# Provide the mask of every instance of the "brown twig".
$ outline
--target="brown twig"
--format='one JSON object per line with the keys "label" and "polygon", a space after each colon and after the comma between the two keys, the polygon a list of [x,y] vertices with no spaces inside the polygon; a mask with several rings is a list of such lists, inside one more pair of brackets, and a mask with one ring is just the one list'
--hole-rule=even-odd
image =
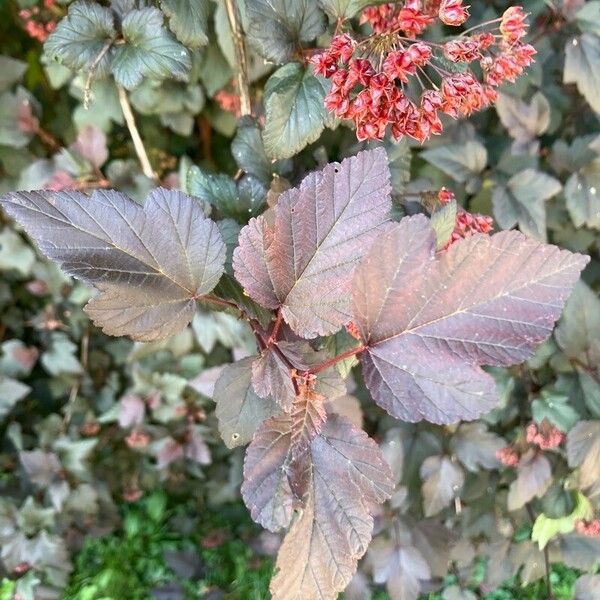
{"label": "brown twig", "polygon": [[240,23],[238,9],[235,0],[224,0],[225,6],[230,27],[235,51],[237,67],[237,85],[240,98],[240,111],[242,115],[252,115],[252,107],[247,72],[247,61],[244,34]]}
{"label": "brown twig", "polygon": [[91,87],[93,82],[93,78],[101,61],[113,45],[114,40],[112,39],[107,40],[103,47],[90,65],[83,92],[84,93],[83,102],[84,108],[88,110],[91,96]]}
{"label": "brown twig", "polygon": [[158,177],[152,167],[142,140],[136,125],[135,118],[125,89],[121,86],[117,84],[118,97],[125,121],[134,145],[135,152],[140,162],[144,175],[150,179],[158,182]]}
{"label": "brown twig", "polygon": [[53,152],[57,152],[61,147],[61,145],[54,135],[49,132],[43,128],[38,124],[35,128],[33,132],[48,149]]}

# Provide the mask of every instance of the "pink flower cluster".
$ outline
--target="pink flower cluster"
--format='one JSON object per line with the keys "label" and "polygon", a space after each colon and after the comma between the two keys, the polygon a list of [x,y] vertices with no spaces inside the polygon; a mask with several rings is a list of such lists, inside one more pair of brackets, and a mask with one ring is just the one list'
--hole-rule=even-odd
{"label": "pink flower cluster", "polygon": [[560,431],[545,419],[539,426],[534,423],[529,424],[526,430],[526,437],[528,443],[537,445],[540,449],[545,450],[555,448],[562,444],[567,437]]}
{"label": "pink flower cluster", "polygon": [[590,537],[600,537],[600,519],[595,519],[591,521],[578,520],[575,525],[576,531],[582,535]]}
{"label": "pink flower cluster", "polygon": [[511,446],[507,446],[496,451],[496,458],[503,464],[510,467],[514,467],[518,465],[520,461],[520,455],[516,449]]}
{"label": "pink flower cluster", "polygon": [[[383,139],[389,124],[393,138],[408,136],[422,142],[443,129],[439,114],[446,114],[453,118],[467,116],[491,104],[497,97],[496,87],[505,81],[514,81],[533,60],[535,48],[521,41],[527,30],[526,16],[521,7],[509,7],[501,19],[488,23],[499,25],[497,29],[456,37],[442,44],[415,39],[437,18],[447,25],[460,26],[469,18],[468,8],[459,0],[445,0],[427,3],[424,8],[420,0],[409,0],[403,3],[391,3],[364,9],[360,21],[371,26],[374,34],[359,41],[346,33],[334,37],[329,48],[310,58],[315,72],[331,80],[331,86],[324,105],[339,118],[354,120],[358,140]],[[483,77],[481,82],[467,65],[479,62]],[[464,72],[456,72],[448,68],[447,61],[464,64]],[[420,90],[417,97],[409,89],[409,83]]]}
{"label": "pink flower cluster", "polygon": [[[447,244],[444,249],[446,249],[455,242],[477,233],[489,234],[493,229],[493,221],[492,217],[471,213],[459,207],[457,212],[454,230]],[[446,204],[455,199],[454,193],[443,187],[438,194],[438,199],[441,204]]]}
{"label": "pink flower cluster", "polygon": [[18,12],[19,16],[23,22],[23,26],[27,34],[32,38],[37,40],[42,43],[46,41],[51,32],[56,28],[56,21],[54,16],[48,13],[55,7],[55,0],[43,0],[43,9],[37,6],[27,9],[23,9]]}

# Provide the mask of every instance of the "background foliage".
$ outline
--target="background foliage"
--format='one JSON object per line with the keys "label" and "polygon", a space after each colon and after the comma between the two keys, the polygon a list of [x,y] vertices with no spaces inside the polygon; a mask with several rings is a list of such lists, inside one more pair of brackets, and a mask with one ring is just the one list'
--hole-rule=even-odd
{"label": "background foliage", "polygon": [[[417,193],[448,186],[466,209],[492,216],[498,229],[516,226],[526,234],[592,257],[553,337],[523,366],[492,371],[501,392],[502,403],[479,422],[447,426],[398,424],[370,402],[348,403],[348,412],[380,443],[398,484],[393,499],[377,514],[375,539],[345,597],[415,598],[419,593],[441,594],[444,599],[545,597],[549,580],[557,597],[598,598],[600,537],[585,524],[597,523],[600,488],[600,234],[600,1],[532,0],[525,5],[532,24],[530,38],[538,52],[534,66],[516,83],[504,86],[496,106],[466,121],[451,122],[426,144],[383,141],[390,163],[396,212],[414,211]],[[227,450],[220,438],[211,394],[221,365],[255,351],[251,330],[232,315],[199,309],[190,327],[167,341],[145,344],[103,336],[81,311],[91,293],[39,256],[17,227],[0,213],[0,520],[1,598],[121,598],[125,588],[136,598],[216,597],[219,589],[241,598],[265,597],[278,538],[253,527],[238,504],[243,449]],[[328,83],[296,59],[298,46],[328,45],[336,14],[353,15],[368,2],[258,1],[240,3],[255,116],[240,118],[235,73],[236,56],[224,2],[174,0],[150,3],[127,0],[89,4],[70,3],[18,0],[0,6],[0,190],[116,187],[140,202],[156,182],[190,192],[225,221],[224,230],[234,241],[241,225],[310,170],[375,144],[356,141],[355,132],[333,120],[322,106]],[[127,90],[151,168],[141,167],[125,123],[115,81]],[[497,17],[511,2],[472,2],[473,23]],[[549,450],[527,429],[534,422],[543,435],[551,425],[565,435]],[[520,455],[519,465],[502,464],[496,452],[510,446],[503,456]],[[116,26],[122,39],[97,59]],[[338,353],[351,343],[345,334],[335,337]],[[358,379],[353,394],[363,402],[368,397]]]}

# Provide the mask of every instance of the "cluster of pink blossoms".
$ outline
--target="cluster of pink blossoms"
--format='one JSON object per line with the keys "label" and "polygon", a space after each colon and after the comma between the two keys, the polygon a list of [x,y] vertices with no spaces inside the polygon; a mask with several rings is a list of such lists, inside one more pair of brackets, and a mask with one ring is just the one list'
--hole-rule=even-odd
{"label": "cluster of pink blossoms", "polygon": [[527,427],[526,432],[527,441],[528,443],[537,445],[540,449],[545,450],[555,448],[562,444],[565,441],[566,437],[563,433],[545,419],[539,426],[534,423],[532,423]]}
{"label": "cluster of pink blossoms", "polygon": [[[447,244],[444,249],[446,249],[452,244],[457,241],[468,237],[474,234],[479,233],[489,234],[493,229],[493,220],[491,217],[466,211],[459,206],[455,222],[455,227]],[[438,192],[438,199],[441,204],[446,204],[455,199],[454,193],[444,187]]]}
{"label": "cluster of pink blossoms", "polygon": [[[526,442],[537,447],[542,450],[554,449],[566,441],[566,435],[553,425],[545,418],[539,425],[533,422],[528,425],[526,429]],[[518,465],[521,459],[521,453],[525,451],[526,447],[522,439],[513,445],[499,449],[496,453],[496,458],[505,465],[510,467],[514,467]]]}
{"label": "cluster of pink blossoms", "polygon": [[590,537],[600,537],[600,519],[595,519],[591,521],[578,520],[575,525],[576,531],[582,535]]}
{"label": "cluster of pink blossoms", "polygon": [[[521,40],[527,31],[526,15],[520,6],[509,7],[502,18],[484,25],[499,25],[496,29],[456,37],[442,44],[414,39],[437,18],[447,25],[460,26],[469,18],[468,8],[459,0],[430,1],[408,0],[403,3],[391,3],[364,9],[360,23],[369,23],[374,33],[360,42],[347,34],[335,35],[329,48],[310,58],[316,72],[331,80],[331,88],[325,100],[325,106],[339,118],[354,120],[358,140],[383,139],[389,124],[393,138],[408,136],[422,142],[442,130],[441,113],[457,118],[469,115],[491,104],[497,97],[497,86],[506,81],[514,81],[533,60],[535,49]],[[467,64],[479,62],[483,78],[481,82]],[[464,72],[448,71],[448,62],[465,65]]]}
{"label": "cluster of pink blossoms", "polygon": [[507,446],[498,450],[496,453],[496,457],[500,462],[506,466],[513,467],[517,466],[520,461],[520,454],[515,448],[511,446]]}
{"label": "cluster of pink blossoms", "polygon": [[23,26],[27,34],[32,38],[37,40],[42,43],[46,41],[51,32],[56,28],[56,15],[52,15],[47,11],[51,11],[55,6],[55,0],[43,0],[42,4],[43,8],[37,6],[27,9],[23,9],[18,12],[19,16],[23,22]]}

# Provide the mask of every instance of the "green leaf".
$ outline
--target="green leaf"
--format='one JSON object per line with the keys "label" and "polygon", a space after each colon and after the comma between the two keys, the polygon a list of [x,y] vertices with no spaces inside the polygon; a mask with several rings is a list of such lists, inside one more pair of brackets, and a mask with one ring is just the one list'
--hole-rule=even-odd
{"label": "green leaf", "polygon": [[317,0],[253,0],[246,5],[247,23],[247,35],[248,39],[266,59],[281,64],[289,60],[297,50],[301,48],[303,42],[310,42],[325,31],[325,14],[319,9]]}
{"label": "green leaf", "polygon": [[257,213],[262,206],[266,195],[266,189],[260,181],[249,175],[245,176],[236,184],[232,178],[227,175],[211,173],[198,166],[192,166],[188,172],[186,184],[191,194],[210,204],[219,210],[223,216],[233,218],[244,222]]}
{"label": "green leaf", "polygon": [[247,173],[253,175],[267,184],[271,181],[274,170],[274,165],[271,160],[267,157],[264,147],[260,126],[256,121],[249,117],[244,117],[239,121],[236,135],[231,144],[231,151],[238,167]]}
{"label": "green leaf", "polygon": [[436,249],[439,250],[443,248],[449,241],[455,227],[457,211],[457,204],[455,200],[453,200],[434,212],[431,216],[431,225],[436,235]]}
{"label": "green leaf", "polygon": [[77,347],[63,332],[56,332],[52,335],[50,347],[41,357],[41,362],[48,373],[54,376],[58,376],[62,374],[70,374],[77,375],[83,372],[82,366],[76,357]]}
{"label": "green leaf", "polygon": [[[44,50],[49,57],[56,60],[75,71],[88,70],[100,54],[108,41],[115,38],[117,33],[114,24],[114,14],[110,9],[93,2],[79,0],[70,5],[67,17],[61,20],[55,30],[48,38],[44,46]],[[108,75],[114,51],[112,46],[95,67],[95,77],[103,77]]]}
{"label": "green leaf", "polygon": [[266,117],[263,137],[266,154],[274,158],[290,158],[299,152],[308,144],[317,140],[325,126],[326,111],[323,104],[326,92],[324,80],[317,78],[300,63],[290,63],[281,68],[270,77],[265,87],[265,105]]}
{"label": "green leaf", "polygon": [[[21,148],[27,145],[31,139],[33,134],[32,130],[37,121],[36,117],[32,114],[32,99],[28,92],[21,87],[14,93],[10,92],[6,92],[0,95],[0,144],[14,148]],[[29,127],[23,125],[30,125]]]}
{"label": "green leaf", "polygon": [[24,62],[8,56],[0,56],[0,92],[3,92],[10,88],[13,84],[20,80],[27,68],[27,64]]}
{"label": "green leaf", "polygon": [[438,168],[454,180],[461,183],[472,184],[470,187],[478,180],[478,176],[486,166],[488,158],[487,151],[484,145],[475,140],[469,140],[463,144],[450,144],[436,147],[426,150],[421,153],[421,157],[431,164]]}
{"label": "green leaf", "polygon": [[31,391],[30,387],[14,379],[0,375],[0,419],[10,412],[17,402],[21,400]]}
{"label": "green leaf", "polygon": [[133,89],[141,83],[144,77],[156,79],[174,78],[180,80],[186,80],[191,64],[190,54],[185,47],[175,40],[172,34],[163,27],[163,14],[155,7],[129,11],[123,20],[122,25],[122,33],[127,43],[116,47],[112,69],[116,81],[128,89]]}
{"label": "green leaf", "polygon": [[189,48],[194,49],[208,44],[208,21],[210,14],[210,4],[209,0],[161,0],[161,7],[163,11],[169,18],[169,26],[179,41]]}
{"label": "green leaf", "polygon": [[372,0],[319,0],[320,7],[329,15],[335,19],[346,19],[351,18],[368,6],[377,3]]}
{"label": "green leaf", "polygon": [[581,520],[589,520],[593,517],[594,511],[591,502],[581,493],[577,491],[575,508],[572,513],[564,517],[558,518],[549,518],[543,513],[539,515],[534,523],[531,536],[532,542],[537,542],[540,550],[543,550],[550,540],[560,534],[564,534],[569,533],[574,530],[576,521]]}
{"label": "green leaf", "polygon": [[576,227],[580,227],[584,225],[591,228],[600,229],[600,159],[597,159],[583,168],[579,172],[572,174],[565,186],[566,205],[572,220]]}
{"label": "green leaf", "polygon": [[23,239],[16,233],[6,226],[0,233],[0,270],[16,270],[22,275],[26,276],[30,274],[35,262],[35,254],[31,247],[25,243]]}
{"label": "green leaf", "polygon": [[588,0],[575,15],[575,20],[579,27],[584,31],[596,34],[596,35],[600,36],[600,0]]}
{"label": "green leaf", "polygon": [[545,201],[560,192],[562,187],[558,180],[545,173],[529,168],[511,177],[506,186],[498,185],[492,190],[492,198],[495,218],[502,229],[509,229],[518,223],[520,230],[524,233],[542,241],[546,241],[546,216]]}
{"label": "green leaf", "polygon": [[531,407],[533,419],[540,424],[545,418],[563,432],[567,432],[580,418],[579,414],[569,403],[569,396],[552,390],[543,390],[538,399],[533,400]]}
{"label": "green leaf", "polygon": [[567,43],[565,51],[565,63],[563,77],[564,83],[576,83],[580,93],[584,96],[595,112],[600,113],[600,38],[590,33],[586,33],[578,38],[574,38]]}

